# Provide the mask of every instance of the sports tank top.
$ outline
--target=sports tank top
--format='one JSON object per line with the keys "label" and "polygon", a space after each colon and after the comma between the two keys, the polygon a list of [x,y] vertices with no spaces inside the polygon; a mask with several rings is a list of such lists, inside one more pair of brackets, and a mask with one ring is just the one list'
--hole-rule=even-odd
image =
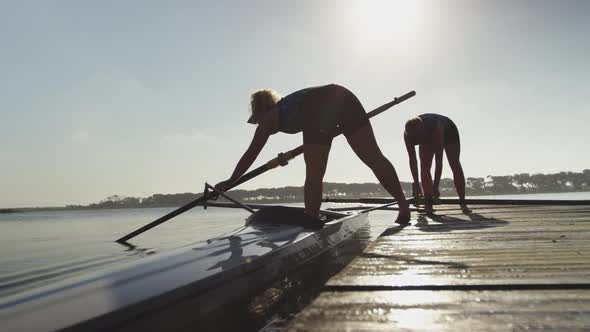
{"label": "sports tank top", "polygon": [[301,132],[303,127],[303,112],[302,103],[304,96],[310,92],[322,87],[310,87],[292,93],[282,98],[277,104],[276,108],[279,115],[278,119],[279,123],[279,131],[291,134]]}

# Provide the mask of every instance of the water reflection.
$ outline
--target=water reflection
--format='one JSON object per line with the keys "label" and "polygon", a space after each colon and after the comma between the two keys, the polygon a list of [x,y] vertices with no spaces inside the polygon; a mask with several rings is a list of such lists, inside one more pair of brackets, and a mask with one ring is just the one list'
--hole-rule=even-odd
{"label": "water reflection", "polygon": [[128,248],[123,251],[129,254],[127,256],[131,257],[132,256],[137,256],[142,257],[152,255],[157,253],[156,249],[150,248],[143,248],[127,243],[126,244],[120,243],[123,244],[126,248]]}
{"label": "water reflection", "polygon": [[206,270],[208,271],[220,268],[223,270],[227,270],[233,267],[246,263],[250,263],[253,259],[257,257],[258,255],[243,256],[242,240],[240,236],[231,236],[228,238],[229,244],[229,248],[217,251],[210,254],[209,256],[216,256],[227,253],[229,250],[230,254],[229,258],[220,261],[215,264]]}

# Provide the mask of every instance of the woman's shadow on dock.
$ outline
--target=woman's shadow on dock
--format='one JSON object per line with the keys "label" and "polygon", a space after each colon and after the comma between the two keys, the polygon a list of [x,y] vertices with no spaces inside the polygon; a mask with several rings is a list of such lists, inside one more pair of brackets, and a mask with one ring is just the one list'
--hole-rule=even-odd
{"label": "woman's shadow on dock", "polygon": [[474,212],[470,212],[463,215],[468,219],[441,214],[442,215],[434,214],[422,214],[418,215],[416,224],[415,225],[420,231],[429,232],[449,232],[459,230],[481,229],[509,225],[508,221],[486,216]]}
{"label": "woman's shadow on dock", "polygon": [[408,226],[415,226],[419,230],[425,232],[450,232],[460,230],[481,229],[509,225],[508,221],[485,216],[474,212],[471,212],[463,215],[468,217],[465,219],[442,214],[441,215],[433,214],[419,214],[416,219],[416,223],[391,227],[384,232],[381,236],[388,236],[398,233]]}

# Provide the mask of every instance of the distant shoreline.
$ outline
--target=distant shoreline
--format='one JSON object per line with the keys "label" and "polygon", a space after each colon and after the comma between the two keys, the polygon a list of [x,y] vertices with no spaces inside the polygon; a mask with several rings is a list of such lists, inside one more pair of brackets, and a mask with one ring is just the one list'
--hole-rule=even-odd
{"label": "distant shoreline", "polygon": [[[36,212],[59,211],[82,211],[105,210],[137,209],[168,208],[177,208],[183,205],[158,206],[140,206],[118,207],[106,207],[98,208],[86,206],[68,207],[67,206],[61,207],[36,207],[14,208],[0,208],[0,214],[10,214],[17,213]],[[579,190],[575,191],[555,191],[533,192],[507,193],[496,193],[474,194],[468,194],[467,197],[481,197],[507,195],[525,195],[548,194],[564,194],[569,193],[590,192],[589,190]],[[272,201],[264,200],[258,201],[253,200],[243,203],[248,204],[273,204],[296,203],[303,203],[303,200],[280,200]],[[443,195],[440,197],[452,197],[457,195]],[[361,198],[359,197],[348,197],[351,198]],[[372,197],[379,197],[377,196],[369,196]]]}

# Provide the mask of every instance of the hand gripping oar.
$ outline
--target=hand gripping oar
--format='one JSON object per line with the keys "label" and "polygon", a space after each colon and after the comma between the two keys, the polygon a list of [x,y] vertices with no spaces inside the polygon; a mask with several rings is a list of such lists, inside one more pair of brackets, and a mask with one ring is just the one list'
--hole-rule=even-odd
{"label": "hand gripping oar", "polygon": [[[230,190],[247,181],[263,173],[280,165],[283,166],[287,165],[288,161],[303,153],[303,145],[284,153],[280,153],[277,157],[269,161],[265,164],[243,175],[231,184],[231,186],[225,190]],[[180,214],[202,203],[211,197],[211,196],[204,195],[142,227],[116,240],[116,242],[123,243],[127,242],[130,239]],[[367,114],[369,118],[371,118],[385,111],[395,105],[396,105],[416,95],[415,91],[411,91],[373,110]],[[340,132],[336,134],[336,136],[340,134]]]}

